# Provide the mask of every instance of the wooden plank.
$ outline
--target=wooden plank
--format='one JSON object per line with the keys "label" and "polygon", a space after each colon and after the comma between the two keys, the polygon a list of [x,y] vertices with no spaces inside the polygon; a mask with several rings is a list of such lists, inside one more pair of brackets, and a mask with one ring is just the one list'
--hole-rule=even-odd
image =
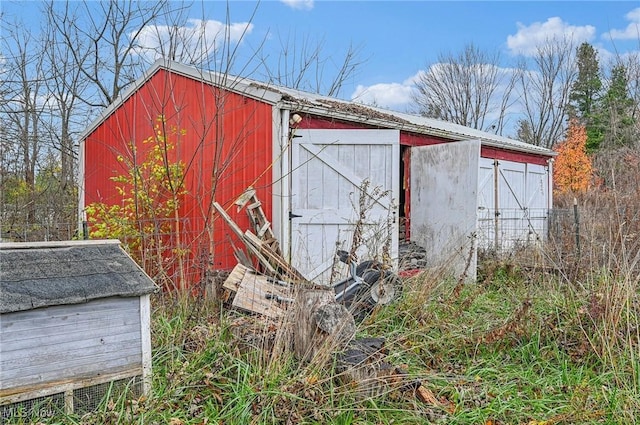
{"label": "wooden plank", "polygon": [[238,206],[237,211],[239,212],[256,194],[256,190],[252,187],[248,187],[234,202],[234,204]]}
{"label": "wooden plank", "polygon": [[[269,317],[273,318],[280,317],[283,315],[287,307],[287,303],[279,303],[276,298],[287,299],[291,298],[291,289],[271,282],[267,276],[260,275],[252,273],[245,273],[239,286],[233,301],[232,305],[237,308]],[[274,297],[270,299],[268,295]]]}
{"label": "wooden plank", "polygon": [[[42,319],[46,323],[49,319],[61,316],[68,316],[70,313],[75,314],[90,315],[95,314],[96,311],[103,312],[109,311],[111,317],[117,316],[121,310],[129,308],[137,303],[137,297],[108,297],[89,301],[85,303],[77,304],[70,304],[51,306],[28,310],[6,313],[2,314],[2,319],[0,322],[0,330],[8,330],[10,327],[15,329],[19,326],[24,326],[23,330],[28,330],[31,323],[36,320]],[[100,303],[100,308],[96,308],[96,303]]]}
{"label": "wooden plank", "polygon": [[151,333],[151,308],[150,295],[145,295],[140,297],[140,313],[141,335],[142,368],[143,390],[143,394],[148,397],[151,393],[152,379],[152,356]]}
{"label": "wooden plank", "polygon": [[243,238],[243,232],[241,229],[222,207],[219,203],[215,202],[214,201],[213,205],[216,210],[220,215],[226,222],[234,233],[242,240]]}
{"label": "wooden plank", "polygon": [[[81,340],[83,334],[90,333],[100,328],[115,328],[123,330],[130,329],[139,330],[139,320],[129,315],[117,316],[124,310],[110,310],[116,315],[110,316],[110,320],[106,323],[104,314],[100,317],[101,312],[97,312],[82,314],[78,314],[71,312],[65,316],[51,317],[48,321],[36,320],[29,322],[23,320],[17,323],[13,326],[3,330],[1,334],[4,341],[11,341],[12,345],[20,340],[39,339],[41,343],[56,335],[68,334],[75,335]],[[3,317],[2,319],[3,323],[7,323],[11,319]],[[0,348],[0,352],[5,351]]]}
{"label": "wooden plank", "polygon": [[[102,340],[104,344],[113,343],[118,341],[124,338],[128,335],[140,335],[140,327],[118,328],[116,332],[104,332],[101,334],[96,333],[94,325],[94,330],[81,330],[74,332],[71,326],[63,332],[57,332],[42,336],[30,335],[17,338],[15,336],[9,337],[2,336],[2,346],[0,364],[2,364],[14,355],[19,358],[23,357],[25,352],[33,354],[32,350],[56,352],[62,349],[66,345],[72,345],[78,347],[85,345],[88,341],[97,340]],[[100,326],[100,322],[96,322],[96,326]],[[47,332],[39,332],[42,334]]]}
{"label": "wooden plank", "polygon": [[267,222],[258,230],[257,235],[258,237],[263,238],[267,232],[271,230],[270,225],[271,227],[271,223]]}
{"label": "wooden plank", "polygon": [[88,356],[82,359],[84,361],[90,361],[91,368],[85,364],[53,370],[46,369],[40,369],[40,373],[36,375],[32,373],[29,373],[28,379],[18,379],[10,381],[3,380],[3,386],[9,388],[21,385],[34,385],[41,383],[90,374],[98,375],[104,371],[113,368],[140,367],[141,363],[141,357],[139,353],[123,356],[116,348],[113,352],[105,353],[109,356],[98,357],[92,356]]}
{"label": "wooden plank", "polygon": [[274,269],[280,269],[283,271],[277,274],[284,280],[292,280],[295,282],[302,282],[307,281],[305,277],[288,263],[282,256],[275,252],[273,250],[270,246],[266,244],[254,234],[249,231],[245,231],[245,240],[255,247],[262,254],[266,257]]}
{"label": "wooden plank", "polygon": [[[58,363],[63,370],[67,365],[83,363],[81,359],[103,357],[109,352],[121,353],[125,355],[141,352],[140,335],[139,329],[133,332],[111,335],[87,337],[73,342],[35,348],[13,352],[3,352],[3,358],[1,363],[3,367],[3,377],[8,378],[12,371],[16,373],[17,379],[29,368],[36,369],[51,369]],[[86,366],[91,366],[89,361]]]}
{"label": "wooden plank", "polygon": [[273,250],[280,256],[281,252],[279,244],[271,228],[271,224],[267,219],[262,207],[262,203],[257,197],[255,189],[250,187],[234,202],[238,207],[238,211],[239,211],[246,206],[247,212],[254,231],[260,239],[264,241],[268,240]]}
{"label": "wooden plank", "polygon": [[245,239],[244,234],[241,229],[226,212],[217,202],[214,202],[213,205],[216,210],[220,215],[224,219],[231,229],[241,241],[245,242],[245,245],[252,255],[256,257],[261,264],[265,267],[267,272],[275,274],[276,270],[272,267],[268,260],[264,257],[258,248],[250,244],[247,244]]}
{"label": "wooden plank", "polygon": [[237,292],[248,268],[241,264],[237,264],[227,278],[223,284],[223,288],[227,289],[234,292]]}
{"label": "wooden plank", "polygon": [[23,385],[6,389],[0,389],[0,405],[10,404],[22,401],[54,394],[76,389],[118,380],[139,376],[143,373],[140,367],[128,367],[109,370],[104,370],[99,374],[80,376],[48,382],[31,385]]}

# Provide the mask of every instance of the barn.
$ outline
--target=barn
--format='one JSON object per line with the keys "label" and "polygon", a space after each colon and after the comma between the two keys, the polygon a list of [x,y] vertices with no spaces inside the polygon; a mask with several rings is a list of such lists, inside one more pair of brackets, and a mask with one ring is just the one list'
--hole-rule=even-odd
{"label": "barn", "polygon": [[63,411],[81,413],[95,409],[107,392],[130,391],[134,395],[149,394],[151,380],[150,295],[157,287],[125,252],[117,240],[107,240],[0,244],[0,370],[0,422],[9,419],[27,423],[33,417],[43,418]]}
{"label": "barn", "polygon": [[173,136],[172,158],[184,165],[184,191],[180,194],[179,221],[171,232],[180,234],[182,271],[188,270],[187,282],[198,282],[205,268],[230,269],[235,265],[238,242],[210,206],[216,201],[224,207],[240,227],[249,228],[248,217],[232,204],[248,187],[254,187],[285,257],[310,280],[326,280],[337,247],[350,247],[355,232],[363,256],[380,255],[381,250],[396,260],[400,238],[416,242],[427,250],[430,263],[451,263],[456,270],[477,247],[500,250],[539,240],[545,236],[547,211],[551,208],[553,151],[492,134],[436,120],[391,111],[199,69],[169,61],[158,61],[86,129],[81,138],[81,185],[79,211],[82,221],[86,221],[86,206],[99,202],[109,205],[122,204],[123,198],[112,178],[125,172],[123,156],[139,162],[150,138],[164,142]]}

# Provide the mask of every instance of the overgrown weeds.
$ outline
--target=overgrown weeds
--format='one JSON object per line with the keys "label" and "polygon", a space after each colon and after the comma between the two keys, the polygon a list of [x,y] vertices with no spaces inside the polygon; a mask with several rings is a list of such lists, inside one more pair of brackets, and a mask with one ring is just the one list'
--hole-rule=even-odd
{"label": "overgrown weeds", "polygon": [[[95,413],[37,419],[40,423],[81,424],[342,424],[541,424],[635,423],[640,406],[639,297],[637,276],[598,267],[580,274],[580,279],[571,280],[568,272],[552,262],[532,264],[511,260],[482,259],[476,284],[463,284],[439,270],[429,270],[406,280],[402,299],[386,307],[375,309],[358,327],[358,336],[385,337],[388,361],[399,372],[379,393],[364,395],[352,384],[344,382],[332,364],[301,364],[286,345],[286,322],[269,322],[187,294],[159,295],[153,299],[152,337],[153,347],[153,390],[150,397],[132,400],[121,397],[106,398]],[[421,401],[414,392],[418,381],[434,395],[430,401]]]}

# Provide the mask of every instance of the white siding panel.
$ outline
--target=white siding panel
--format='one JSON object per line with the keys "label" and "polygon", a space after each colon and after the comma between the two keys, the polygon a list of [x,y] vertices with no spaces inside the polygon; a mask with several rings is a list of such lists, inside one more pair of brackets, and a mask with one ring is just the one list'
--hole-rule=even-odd
{"label": "white siding panel", "polygon": [[0,380],[3,389],[19,386],[38,384],[56,380],[98,374],[107,370],[141,365],[140,301],[138,297],[124,298],[115,297],[96,300],[83,304],[56,306],[7,314],[3,315],[0,324]]}

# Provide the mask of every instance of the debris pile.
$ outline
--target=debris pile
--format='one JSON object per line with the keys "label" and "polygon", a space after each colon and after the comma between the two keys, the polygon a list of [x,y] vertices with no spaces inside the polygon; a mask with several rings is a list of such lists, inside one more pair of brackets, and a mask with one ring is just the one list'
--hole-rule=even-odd
{"label": "debris pile", "polygon": [[[419,398],[427,390],[418,383],[411,382],[407,375],[388,361],[383,338],[355,338],[356,326],[355,318],[362,318],[363,308],[371,309],[376,305],[385,305],[393,301],[400,293],[402,281],[397,275],[377,266],[375,260],[361,263],[349,262],[347,253],[339,251],[337,256],[350,268],[350,276],[332,286],[315,285],[285,260],[253,188],[249,188],[234,203],[239,211],[245,207],[253,229],[243,231],[219,204],[214,203],[215,209],[244,246],[235,250],[238,263],[221,284],[233,308],[251,314],[235,320],[232,332],[245,347],[269,351],[277,344],[288,347],[301,362],[322,365],[332,362],[336,365],[342,383],[356,389],[356,393],[365,397],[383,394],[390,388],[411,387]],[[426,251],[414,244],[402,244],[400,267],[406,269],[425,268]],[[267,328],[268,339],[264,337]]]}
{"label": "debris pile", "polygon": [[401,240],[399,244],[398,249],[398,255],[399,257],[398,266],[401,276],[404,272],[408,272],[416,270],[422,270],[426,269],[428,265],[426,249],[422,247],[414,242]]}

